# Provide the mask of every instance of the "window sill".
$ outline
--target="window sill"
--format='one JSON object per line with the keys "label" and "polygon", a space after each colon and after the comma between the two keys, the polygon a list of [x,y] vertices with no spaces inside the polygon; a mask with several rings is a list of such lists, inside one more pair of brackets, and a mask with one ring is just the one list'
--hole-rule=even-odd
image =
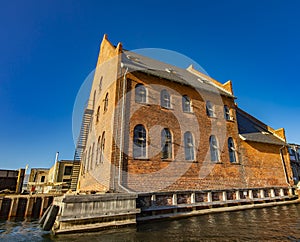
{"label": "window sill", "polygon": [[231,165],[242,165],[238,162],[230,162]]}
{"label": "window sill", "polygon": [[174,110],[174,109],[170,107],[171,108],[160,106],[162,110]]}
{"label": "window sill", "polygon": [[173,162],[175,160],[171,159],[165,159],[161,158],[161,161],[164,162]]}
{"label": "window sill", "polygon": [[145,161],[149,161],[151,159],[147,158],[143,158],[141,157],[139,158],[138,156],[137,158],[133,158],[133,160],[138,160]]}
{"label": "window sill", "polygon": [[212,164],[223,164],[223,162],[219,161],[215,162],[217,161],[211,161]]}
{"label": "window sill", "polygon": [[227,123],[228,122],[234,123],[235,121],[230,119],[226,119]]}
{"label": "window sill", "polygon": [[209,118],[213,119],[217,119],[217,116],[206,116]]}
{"label": "window sill", "polygon": [[195,113],[191,111],[187,112],[189,111],[183,111],[183,113],[188,114],[193,114]]}
{"label": "window sill", "polygon": [[149,103],[145,102],[135,102],[138,104],[146,106],[151,106]]}

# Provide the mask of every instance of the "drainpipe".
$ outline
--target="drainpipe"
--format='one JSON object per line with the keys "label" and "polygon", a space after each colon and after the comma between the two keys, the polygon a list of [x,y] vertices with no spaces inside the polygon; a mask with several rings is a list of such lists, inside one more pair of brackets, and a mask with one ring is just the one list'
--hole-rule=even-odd
{"label": "drainpipe", "polygon": [[290,188],[291,185],[290,185],[288,177],[285,163],[284,158],[284,156],[282,150],[283,149],[287,146],[283,145],[280,149],[280,154],[283,167],[283,169],[285,176],[286,182]]}
{"label": "drainpipe", "polygon": [[[131,191],[124,187],[121,183],[121,179],[122,161],[123,143],[123,136],[124,138],[123,131],[123,124],[124,120],[125,104],[126,80],[126,75],[128,71],[128,67],[127,67],[124,74],[123,79],[122,99],[121,112],[121,120],[120,125],[121,123],[120,137],[119,154],[119,167],[118,182],[118,186],[125,190],[126,192],[131,193]],[[121,66],[122,68],[122,64],[121,62]]]}

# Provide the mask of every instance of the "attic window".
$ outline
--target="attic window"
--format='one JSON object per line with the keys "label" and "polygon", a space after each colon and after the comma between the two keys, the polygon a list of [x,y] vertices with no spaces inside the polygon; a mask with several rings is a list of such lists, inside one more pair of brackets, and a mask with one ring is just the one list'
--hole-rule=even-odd
{"label": "attic window", "polygon": [[126,57],[130,60],[134,61],[135,62],[139,62],[139,58],[131,55],[126,55]]}
{"label": "attic window", "polygon": [[166,68],[165,71],[167,71],[169,73],[176,73],[176,71],[170,68]]}
{"label": "attic window", "polygon": [[261,131],[262,134],[267,135],[271,133],[265,131]]}
{"label": "attic window", "polygon": [[197,80],[202,83],[204,83],[204,81],[202,79],[198,78]]}

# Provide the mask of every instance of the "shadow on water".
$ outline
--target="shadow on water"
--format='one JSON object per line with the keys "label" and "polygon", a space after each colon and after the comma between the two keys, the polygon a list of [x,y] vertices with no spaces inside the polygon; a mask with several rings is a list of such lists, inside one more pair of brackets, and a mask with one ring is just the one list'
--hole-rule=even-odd
{"label": "shadow on water", "polygon": [[90,233],[83,233],[54,236],[41,230],[36,220],[34,221],[0,221],[0,241],[70,241],[74,242],[79,241],[156,241],[201,241],[205,240],[222,241],[300,241],[300,204],[295,205],[291,205],[240,211],[210,214],[175,220],[169,220],[154,222],[149,222],[133,227],[114,229]]}

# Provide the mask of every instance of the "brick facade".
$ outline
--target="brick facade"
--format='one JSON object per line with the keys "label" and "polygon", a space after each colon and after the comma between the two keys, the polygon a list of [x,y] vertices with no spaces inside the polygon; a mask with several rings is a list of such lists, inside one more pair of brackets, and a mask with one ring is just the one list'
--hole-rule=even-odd
{"label": "brick facade", "polygon": [[[89,101],[89,107],[94,110],[87,142],[82,161],[83,163],[80,182],[80,191],[109,191],[126,191],[187,190],[217,189],[278,186],[287,186],[286,177],[290,176],[291,171],[286,149],[283,149],[283,160],[280,151],[281,146],[277,145],[258,142],[249,142],[240,138],[236,113],[237,108],[233,94],[231,81],[223,84],[195,70],[190,66],[186,71],[188,75],[196,76],[201,82],[203,78],[213,90],[204,89],[176,81],[143,71],[130,71],[121,65],[122,44],[115,47],[109,43],[105,35],[101,47]],[[145,148],[146,155],[142,158],[134,157],[134,129],[141,124],[145,130],[146,139]],[[162,159],[162,132],[165,128],[169,130],[172,138],[172,156],[167,159]],[[188,161],[185,155],[186,149],[185,132],[191,132],[193,139],[194,158]],[[219,161],[212,161],[210,140],[212,135],[216,138],[218,144],[216,149],[219,154]],[[138,84],[142,84],[146,91],[146,102],[136,102],[136,89]],[[166,108],[161,106],[161,94],[164,89],[169,93],[170,107]],[[191,103],[191,112],[183,112],[183,95],[189,96]],[[234,148],[235,162],[230,161],[228,142],[229,137],[234,142]],[[207,112],[207,100],[214,105],[214,117],[208,117]],[[270,136],[284,136],[284,130],[276,131],[270,128]],[[226,119],[224,111],[224,105],[230,109],[230,119]],[[101,147],[103,134],[105,134],[105,146]],[[165,75],[172,75],[171,71],[166,69]],[[178,73],[174,72],[175,78],[182,78]]]}

